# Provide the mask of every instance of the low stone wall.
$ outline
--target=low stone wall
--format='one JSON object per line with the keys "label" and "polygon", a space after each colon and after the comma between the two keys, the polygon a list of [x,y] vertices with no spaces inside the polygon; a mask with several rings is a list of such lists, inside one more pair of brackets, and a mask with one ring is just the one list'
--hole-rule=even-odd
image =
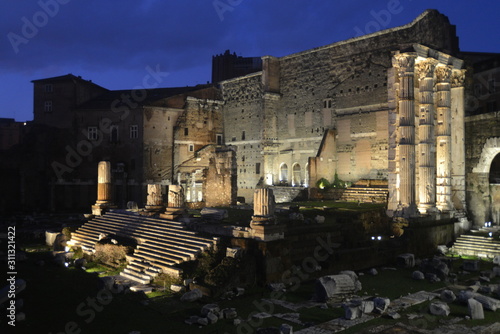
{"label": "low stone wall", "polygon": [[326,189],[312,188],[308,188],[308,195],[310,200],[340,200],[345,190],[346,189]]}
{"label": "low stone wall", "polygon": [[303,200],[307,200],[308,195],[307,192],[307,188],[303,187],[281,187],[275,186],[271,188],[273,191],[275,198],[276,203],[283,203],[296,201]]}

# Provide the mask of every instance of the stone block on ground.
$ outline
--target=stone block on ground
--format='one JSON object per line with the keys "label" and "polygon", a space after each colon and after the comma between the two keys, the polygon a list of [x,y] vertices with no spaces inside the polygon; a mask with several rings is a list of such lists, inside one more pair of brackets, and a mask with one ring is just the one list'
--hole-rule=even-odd
{"label": "stone block on ground", "polygon": [[374,303],[373,301],[362,301],[360,306],[361,312],[367,314],[373,312],[374,308],[375,308]]}
{"label": "stone block on ground", "polygon": [[361,317],[362,313],[359,305],[347,304],[343,305],[343,306],[345,313],[345,319],[349,320],[353,320],[358,318]]}
{"label": "stone block on ground", "polygon": [[420,271],[414,271],[412,274],[412,278],[415,280],[424,280],[425,278],[424,274]]}
{"label": "stone block on ground", "polygon": [[445,290],[442,291],[440,295],[441,300],[447,303],[451,303],[456,300],[457,297],[456,296],[453,291],[445,289]]}
{"label": "stone block on ground", "polygon": [[183,294],[183,296],[179,299],[182,301],[189,302],[193,302],[202,298],[203,295],[200,289],[194,289],[190,291]]}
{"label": "stone block on ground", "polygon": [[438,245],[437,248],[438,253],[442,255],[444,255],[448,253],[448,247],[445,245]]}
{"label": "stone block on ground", "polygon": [[425,277],[429,282],[433,283],[440,282],[441,280],[436,274],[432,273],[427,273],[426,272]]}
{"label": "stone block on ground", "polygon": [[170,289],[173,292],[179,293],[181,292],[185,292],[186,288],[185,286],[177,284],[171,284]]}
{"label": "stone block on ground", "polygon": [[429,307],[429,311],[432,315],[443,316],[448,316],[450,312],[450,308],[448,304],[441,302],[432,302]]}
{"label": "stone block on ground", "polygon": [[402,254],[398,255],[396,261],[399,266],[405,268],[413,268],[415,265],[415,258],[414,254],[408,253],[404,253],[406,254]]}
{"label": "stone block on ground", "polygon": [[436,275],[441,279],[443,279],[447,277],[449,273],[449,269],[448,265],[444,262],[437,258],[432,258],[434,259],[428,259],[422,260],[420,267],[420,270],[424,273],[432,273]]}
{"label": "stone block on ground", "polygon": [[293,327],[291,325],[287,324],[282,324],[279,329],[280,330],[280,334],[293,334]]}
{"label": "stone block on ground", "polygon": [[315,290],[315,299],[318,301],[327,301],[328,299],[338,297],[344,295],[353,294],[361,290],[361,283],[357,279],[353,280],[353,275],[331,275],[321,277],[316,281]]}
{"label": "stone block on ground", "polygon": [[220,311],[220,309],[218,305],[216,304],[207,304],[203,306],[201,310],[201,314],[202,316],[206,316],[210,313],[213,313],[218,314]]}
{"label": "stone block on ground", "polygon": [[370,268],[372,269],[369,269],[367,273],[368,273],[368,274],[373,276],[378,275],[378,271],[374,268]]}
{"label": "stone block on ground", "polygon": [[226,319],[233,319],[237,318],[237,313],[235,308],[227,308],[222,310],[223,317]]}
{"label": "stone block on ground", "polygon": [[493,259],[493,263],[497,265],[500,265],[500,255],[495,255]]}
{"label": "stone block on ground", "polygon": [[500,300],[479,294],[475,294],[473,298],[482,304],[484,308],[488,310],[495,311],[500,308]]}
{"label": "stone block on ground", "polygon": [[484,314],[483,305],[479,302],[476,300],[472,298],[468,300],[468,309],[470,317],[474,320],[479,319],[484,319]]}
{"label": "stone block on ground", "polygon": [[209,324],[215,324],[219,319],[218,315],[212,312],[209,312],[206,316],[206,317],[208,320]]}
{"label": "stone block on ground", "polygon": [[375,311],[376,311],[379,313],[383,313],[386,311],[390,304],[390,298],[376,297],[373,299]]}
{"label": "stone block on ground", "polygon": [[242,249],[239,247],[227,247],[226,250],[226,257],[237,258],[241,257],[242,253]]}

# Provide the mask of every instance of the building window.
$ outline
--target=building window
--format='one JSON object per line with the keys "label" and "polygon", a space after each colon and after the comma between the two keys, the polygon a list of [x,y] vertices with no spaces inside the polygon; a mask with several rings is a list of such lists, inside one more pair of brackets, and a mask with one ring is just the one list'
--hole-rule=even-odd
{"label": "building window", "polygon": [[246,131],[242,131],[241,140],[245,140],[246,137],[245,132]]}
{"label": "building window", "polygon": [[476,84],[475,86],[474,84],[474,93],[476,97],[478,97],[482,95],[482,91],[481,87],[482,88],[480,84]]}
{"label": "building window", "polygon": [[138,125],[131,125],[130,128],[130,137],[131,139],[135,139],[138,138]]}
{"label": "building window", "polygon": [[216,141],[217,145],[223,145],[223,135],[221,134],[216,134]]}
{"label": "building window", "polygon": [[118,142],[119,138],[118,127],[119,126],[113,125],[111,127],[110,137],[110,141],[115,143]]}
{"label": "building window", "polygon": [[495,92],[495,79],[492,79],[488,81],[488,90],[490,94]]}
{"label": "building window", "polygon": [[188,147],[188,151],[190,152],[194,152],[194,145],[193,144],[189,144]]}
{"label": "building window", "polygon": [[256,174],[260,174],[260,163],[256,163]]}
{"label": "building window", "polygon": [[288,169],[287,164],[283,163],[280,168],[280,181],[285,182],[289,181],[288,180]]}
{"label": "building window", "polygon": [[53,110],[53,108],[52,101],[45,101],[44,104],[44,111],[47,112],[52,112]]}
{"label": "building window", "polygon": [[98,138],[98,134],[97,127],[88,127],[88,131],[87,136],[88,140],[97,140]]}
{"label": "building window", "polygon": [[52,93],[53,91],[53,85],[51,84],[45,84],[44,87],[44,91],[47,93]]}
{"label": "building window", "polygon": [[184,136],[188,136],[189,133],[189,129],[188,128],[184,128]]}

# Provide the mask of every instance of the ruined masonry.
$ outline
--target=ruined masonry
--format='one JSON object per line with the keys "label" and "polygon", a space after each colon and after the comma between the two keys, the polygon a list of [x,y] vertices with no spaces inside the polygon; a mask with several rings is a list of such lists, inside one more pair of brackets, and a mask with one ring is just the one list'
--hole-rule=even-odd
{"label": "ruined masonry", "polygon": [[[143,284],[147,284],[160,273],[164,273],[177,277],[181,277],[183,271],[175,266],[185,261],[194,260],[199,254],[216,246],[218,239],[201,237],[195,232],[187,230],[183,223],[174,220],[183,212],[184,200],[182,186],[169,186],[168,205],[167,212],[161,217],[157,218],[150,215],[140,215],[124,211],[112,210],[110,204],[109,190],[112,185],[109,169],[109,162],[99,162],[99,185],[104,184],[99,189],[97,204],[92,207],[95,216],[73,233],[68,246],[82,247],[85,252],[94,253],[96,244],[103,235],[115,235],[130,238],[136,240],[138,245],[133,255],[127,255],[128,265],[121,274],[124,277]],[[157,210],[163,206],[160,185],[149,185],[146,210]],[[97,205],[99,210],[94,210]]]}

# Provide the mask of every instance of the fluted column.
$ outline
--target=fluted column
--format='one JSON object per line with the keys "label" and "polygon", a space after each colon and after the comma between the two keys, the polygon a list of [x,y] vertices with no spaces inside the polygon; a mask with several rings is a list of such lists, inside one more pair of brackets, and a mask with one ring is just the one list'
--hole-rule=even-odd
{"label": "fluted column", "polygon": [[147,188],[148,190],[147,202],[147,206],[162,206],[163,204],[162,193],[160,184],[148,184]]}
{"label": "fluted column", "polygon": [[168,188],[168,208],[183,208],[185,199],[184,198],[184,191],[182,187],[183,186],[175,185],[170,185]]}
{"label": "fluted column", "polygon": [[452,209],[451,200],[451,111],[451,96],[450,85],[451,67],[447,66],[439,65],[436,68],[436,74],[437,82],[436,86],[437,102],[437,116],[436,139],[436,193],[437,201],[436,205],[439,210],[444,211],[448,211]]}
{"label": "fluted column", "polygon": [[451,77],[451,130],[452,138],[451,143],[452,147],[451,156],[452,158],[451,173],[452,198],[451,199],[455,209],[465,214],[466,208],[465,168],[465,91],[464,86],[466,70],[462,69],[453,69]]}
{"label": "fluted column", "polygon": [[398,71],[399,80],[398,105],[399,119],[397,144],[399,147],[399,200],[400,204],[398,211],[405,216],[411,216],[416,214],[415,197],[415,120],[414,74],[415,55],[411,54],[401,54],[394,57]]}
{"label": "fluted column", "polygon": [[266,188],[261,189],[256,189],[254,193],[254,216],[259,217],[273,217],[275,208],[275,200],[274,195],[272,189]]}
{"label": "fluted column", "polygon": [[111,163],[108,161],[101,161],[98,165],[98,188],[97,199],[96,204],[108,204],[112,202],[112,192],[111,169]]}
{"label": "fluted column", "polygon": [[435,143],[434,134],[434,119],[435,115],[434,106],[434,72],[437,61],[430,59],[427,59],[417,64],[419,76],[419,101],[420,105],[419,112],[419,121],[417,126],[418,132],[418,175],[419,175],[417,187],[418,191],[418,208],[421,214],[427,213],[433,209],[436,201],[435,194],[436,183],[435,172],[435,160],[434,147]]}

